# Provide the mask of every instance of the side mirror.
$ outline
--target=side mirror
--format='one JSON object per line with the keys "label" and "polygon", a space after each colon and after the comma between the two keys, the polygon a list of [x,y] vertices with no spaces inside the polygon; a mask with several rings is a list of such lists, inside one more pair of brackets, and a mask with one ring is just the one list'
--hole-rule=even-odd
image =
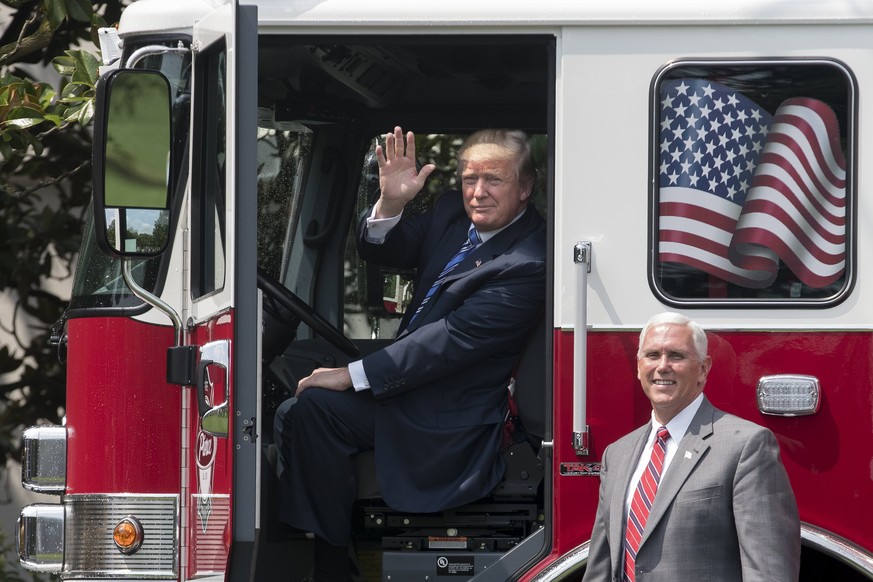
{"label": "side mirror", "polygon": [[105,252],[115,257],[152,257],[160,254],[166,249],[169,238],[170,212],[171,132],[171,90],[167,78],[159,72],[136,69],[113,70],[102,78],[98,87],[97,100],[100,107],[96,115],[93,160],[94,173],[93,180],[95,223],[98,243]]}

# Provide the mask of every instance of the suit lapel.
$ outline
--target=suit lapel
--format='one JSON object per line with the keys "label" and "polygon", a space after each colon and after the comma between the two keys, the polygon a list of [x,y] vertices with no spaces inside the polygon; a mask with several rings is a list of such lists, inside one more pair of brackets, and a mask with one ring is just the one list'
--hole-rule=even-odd
{"label": "suit lapel", "polygon": [[518,240],[529,233],[537,218],[537,212],[530,206],[525,213],[515,222],[481,245],[466,257],[464,261],[459,264],[446,279],[447,283],[462,277],[472,270],[480,267],[486,263],[503,254]]}
{"label": "suit lapel", "polygon": [[[528,234],[534,226],[539,215],[533,207],[529,207],[522,217],[469,254],[446,278],[443,284],[430,299],[414,322],[409,325],[408,331],[412,331],[424,322],[428,313],[438,301],[440,295],[449,283],[463,277],[472,270],[478,268],[504,253],[520,238]],[[461,247],[466,240],[470,221],[465,213],[462,218],[455,221],[449,226],[445,236],[441,239],[440,248],[436,251],[419,283],[420,288],[416,290],[416,300],[412,301],[416,308],[443,268]]]}
{"label": "suit lapel", "polygon": [[705,440],[712,434],[713,417],[715,409],[705,397],[700,407],[689,426],[688,431],[678,444],[677,450],[659,487],[640,543],[642,547],[678,494],[685,482],[694,470],[710,446]]}

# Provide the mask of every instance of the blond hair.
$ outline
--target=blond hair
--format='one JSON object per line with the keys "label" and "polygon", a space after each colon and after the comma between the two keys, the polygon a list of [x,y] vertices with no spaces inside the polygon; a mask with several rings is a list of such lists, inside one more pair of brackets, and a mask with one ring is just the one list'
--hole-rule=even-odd
{"label": "blond hair", "polygon": [[[516,159],[516,165],[517,179],[523,184],[533,187],[536,177],[536,172],[531,149],[526,133],[520,130],[512,129],[483,129],[468,136],[464,141],[457,155],[459,173],[463,172],[464,167],[468,161],[486,159]],[[483,148],[476,147],[475,153],[472,149],[476,146],[487,146]]]}

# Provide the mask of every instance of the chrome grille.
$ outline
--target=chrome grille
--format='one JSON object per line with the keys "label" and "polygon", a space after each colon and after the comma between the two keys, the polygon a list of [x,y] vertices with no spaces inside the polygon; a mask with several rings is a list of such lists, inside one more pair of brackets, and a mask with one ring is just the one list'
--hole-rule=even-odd
{"label": "chrome grille", "polygon": [[193,495],[194,503],[191,505],[195,508],[196,518],[193,534],[194,540],[192,551],[194,558],[194,576],[216,572],[225,572],[228,552],[226,536],[226,530],[230,516],[229,497],[225,495]]}
{"label": "chrome grille", "polygon": [[[66,510],[64,572],[64,578],[89,578],[93,577],[127,579],[176,579],[178,571],[178,496],[172,495],[143,496],[139,495],[68,495],[63,499]],[[134,554],[124,555],[115,546],[112,537],[114,527],[122,518],[133,515],[140,521],[144,530],[143,546]]]}

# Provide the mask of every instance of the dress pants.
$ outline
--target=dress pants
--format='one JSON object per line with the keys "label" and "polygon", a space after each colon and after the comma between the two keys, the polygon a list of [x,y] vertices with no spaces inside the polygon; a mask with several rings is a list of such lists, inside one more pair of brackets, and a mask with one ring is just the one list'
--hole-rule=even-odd
{"label": "dress pants", "polygon": [[376,407],[380,406],[370,391],[355,392],[351,389],[341,392],[318,388],[308,388],[299,397],[287,400],[277,408],[274,429],[274,439],[279,455],[280,501],[279,520],[295,528],[312,533],[335,546],[346,546],[350,540],[352,511],[357,491],[355,455],[374,448],[375,417]]}

